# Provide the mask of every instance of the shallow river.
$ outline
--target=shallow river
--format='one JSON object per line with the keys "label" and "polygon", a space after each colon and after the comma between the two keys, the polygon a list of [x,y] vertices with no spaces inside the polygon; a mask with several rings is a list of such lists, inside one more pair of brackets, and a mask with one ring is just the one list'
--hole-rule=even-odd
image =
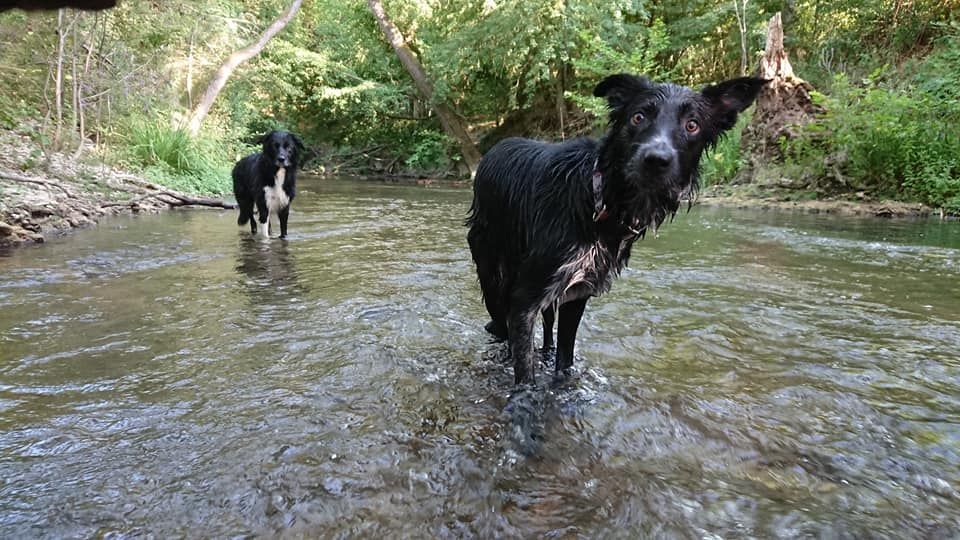
{"label": "shallow river", "polygon": [[236,225],[235,212],[186,211],[112,220],[62,239],[0,255],[0,537],[186,536],[461,537],[637,538],[826,537],[942,538],[960,536],[960,222],[871,220],[699,207],[635,246],[630,266],[608,295],[590,302],[578,338],[577,375],[565,384],[550,383],[541,366],[536,404],[537,448],[518,448],[511,397],[512,371],[502,345],[491,344],[482,329],[486,319],[461,223],[469,204],[469,190],[302,179],[287,240],[256,241]]}

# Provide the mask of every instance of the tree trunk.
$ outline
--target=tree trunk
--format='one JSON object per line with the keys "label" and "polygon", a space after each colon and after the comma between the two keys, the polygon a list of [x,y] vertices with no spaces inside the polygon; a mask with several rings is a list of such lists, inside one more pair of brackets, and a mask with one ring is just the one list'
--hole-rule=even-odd
{"label": "tree trunk", "polygon": [[734,6],[740,35],[741,55],[741,63],[740,74],[743,76],[747,75],[747,71],[749,63],[747,44],[747,6],[748,0],[734,0]]}
{"label": "tree trunk", "polygon": [[94,42],[96,28],[99,18],[99,13],[94,16],[94,23],[87,36],[87,54],[84,63],[83,71],[81,76],[77,78],[77,94],[76,98],[78,119],[79,141],[75,152],[72,158],[77,159],[81,156],[86,139],[85,133],[86,127],[84,104],[83,88],[89,74],[94,48]]}
{"label": "tree trunk", "polygon": [[387,15],[380,0],[368,0],[368,6],[376,19],[388,42],[392,47],[403,65],[410,75],[418,90],[437,115],[446,134],[453,138],[459,143],[464,161],[472,178],[475,173],[481,156],[468,131],[465,122],[449,104],[434,99],[433,87],[422,65],[408,45],[397,27]]}
{"label": "tree trunk", "polygon": [[[71,75],[71,122],[70,126],[71,130],[75,129],[78,124],[79,94],[79,84],[77,64],[78,48],[78,27],[80,26],[78,22],[82,12],[77,12],[72,30]],[[81,135],[81,144],[82,142],[82,133]]]}
{"label": "tree trunk", "polygon": [[759,76],[769,81],[757,98],[755,111],[741,138],[741,149],[748,158],[749,166],[744,173],[753,174],[762,169],[764,162],[783,160],[782,141],[793,139],[801,127],[810,122],[821,110],[810,98],[811,85],[794,74],[783,45],[783,30],[780,12],[776,14],[769,20],[765,51],[760,61]]}
{"label": "tree trunk", "polygon": [[66,35],[64,27],[64,19],[65,9],[58,10],[57,29],[58,43],[57,48],[56,69],[54,82],[55,82],[56,125],[53,145],[55,150],[59,150],[62,136],[63,118],[63,58],[65,45]]}
{"label": "tree trunk", "polygon": [[187,124],[187,129],[193,136],[198,133],[203,122],[218,95],[225,85],[235,69],[240,65],[261,52],[268,42],[292,20],[302,4],[302,0],[293,0],[289,8],[276,20],[269,26],[256,42],[231,54],[224,62],[217,71],[191,114]]}

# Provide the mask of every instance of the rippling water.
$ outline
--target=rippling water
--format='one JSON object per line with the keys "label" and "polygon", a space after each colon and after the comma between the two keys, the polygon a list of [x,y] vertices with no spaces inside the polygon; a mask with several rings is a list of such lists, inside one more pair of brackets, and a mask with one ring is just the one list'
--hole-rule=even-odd
{"label": "rippling water", "polygon": [[546,387],[534,395],[540,444],[530,456],[515,449],[510,402],[512,373],[502,345],[490,344],[481,327],[486,321],[461,223],[469,203],[469,191],[304,179],[291,219],[290,241],[257,242],[235,225],[235,213],[188,211],[113,220],[49,244],[15,251],[0,259],[0,537],[183,536],[488,537],[947,537],[960,535],[960,222],[862,220],[699,207],[635,246],[631,264],[611,293],[590,303],[579,336],[576,378]]}

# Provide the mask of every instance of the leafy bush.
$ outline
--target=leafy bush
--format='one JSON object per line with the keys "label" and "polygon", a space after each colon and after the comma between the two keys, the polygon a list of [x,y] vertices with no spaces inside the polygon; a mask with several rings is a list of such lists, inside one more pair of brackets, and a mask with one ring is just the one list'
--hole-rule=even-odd
{"label": "leafy bush", "polygon": [[409,156],[405,161],[406,166],[411,169],[433,171],[447,169],[450,164],[449,156],[451,152],[452,141],[444,134],[428,130],[421,130]]}
{"label": "leafy bush", "polygon": [[0,89],[0,128],[9,129],[17,128],[20,123],[20,119],[37,115],[38,113],[21,98],[16,97],[4,89]]}
{"label": "leafy bush", "polygon": [[719,140],[714,148],[705,152],[701,159],[701,182],[704,187],[717,184],[727,183],[734,179],[744,163],[740,146],[742,131],[750,121],[750,113],[740,115],[736,125]]}
{"label": "leafy bush", "polygon": [[857,87],[842,75],[835,78],[830,96],[822,98],[828,112],[805,129],[806,136],[787,145],[787,154],[814,170],[822,170],[826,162],[833,163],[847,177],[846,182],[875,196],[912,199],[953,212],[960,211],[960,132],[960,74],[949,60],[960,56],[960,38],[946,39],[943,48],[918,67],[916,76],[907,84],[896,86],[884,82],[884,72],[880,71]]}
{"label": "leafy bush", "polygon": [[213,193],[222,193],[228,190],[229,173],[227,164],[217,160],[212,156],[222,155],[222,145],[212,139],[203,137],[192,138],[184,129],[173,128],[161,121],[155,120],[134,120],[129,123],[126,144],[126,156],[143,169],[146,175],[156,182],[172,188],[190,192]]}

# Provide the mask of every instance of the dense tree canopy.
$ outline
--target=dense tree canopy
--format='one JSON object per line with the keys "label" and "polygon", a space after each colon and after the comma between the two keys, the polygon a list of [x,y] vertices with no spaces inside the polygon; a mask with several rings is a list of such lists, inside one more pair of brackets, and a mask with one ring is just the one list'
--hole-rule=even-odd
{"label": "dense tree canopy", "polygon": [[[695,86],[739,73],[743,62],[753,67],[762,48],[766,21],[773,12],[782,10],[788,49],[797,72],[828,97],[838,82],[846,98],[861,102],[858,92],[888,92],[892,99],[919,85],[948,98],[948,103],[928,103],[940,115],[957,115],[956,93],[944,81],[957,81],[958,23],[959,0],[792,0],[680,0],[669,2],[646,0],[388,0],[382,3],[431,78],[434,91],[431,102],[418,91],[363,0],[316,0],[305,3],[296,18],[257,56],[237,69],[215,104],[201,137],[234,149],[214,158],[223,164],[233,159],[252,135],[275,125],[299,131],[327,165],[337,165],[342,172],[371,167],[392,171],[455,171],[461,148],[443,132],[433,106],[447,102],[464,118],[481,150],[498,137],[517,133],[558,139],[593,130],[602,120],[601,105],[590,96],[591,88],[602,75],[626,70]],[[51,126],[61,126],[61,136],[50,144],[79,146],[78,116],[85,117],[84,137],[126,160],[148,165],[158,160],[134,149],[152,144],[146,138],[181,124],[224,57],[251,42],[290,3],[285,0],[171,0],[162,2],[124,2],[105,12],[6,12],[0,15],[0,125],[23,126],[22,118],[46,119],[35,130],[49,139]],[[715,164],[706,167],[721,180],[737,172],[735,150],[721,149]],[[947,166],[945,182],[956,181],[957,170]],[[803,147],[807,156],[821,140]],[[908,179],[894,180],[895,193]],[[57,83],[58,58],[62,74]]]}

